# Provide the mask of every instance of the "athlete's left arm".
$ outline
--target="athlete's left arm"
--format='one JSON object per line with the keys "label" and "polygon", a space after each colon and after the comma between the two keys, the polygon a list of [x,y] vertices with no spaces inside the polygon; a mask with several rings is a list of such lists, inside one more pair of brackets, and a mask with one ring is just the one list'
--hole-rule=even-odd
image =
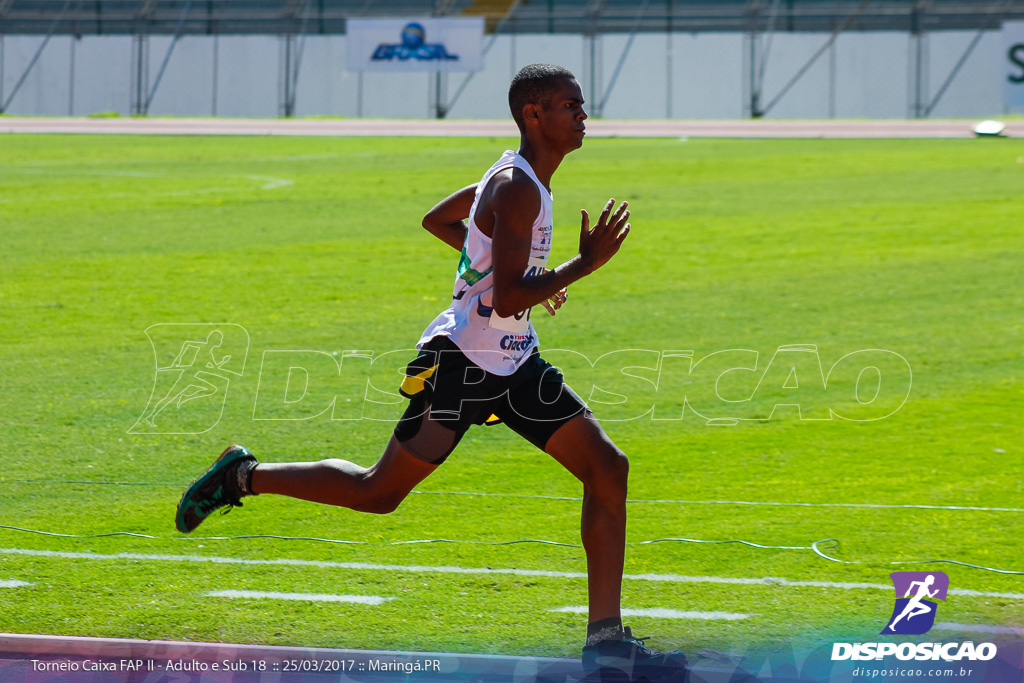
{"label": "athlete's left arm", "polygon": [[462,250],[468,230],[468,226],[465,220],[470,214],[475,197],[477,185],[473,184],[465,187],[450,195],[433,207],[424,217],[422,223],[423,227],[439,239],[458,251]]}

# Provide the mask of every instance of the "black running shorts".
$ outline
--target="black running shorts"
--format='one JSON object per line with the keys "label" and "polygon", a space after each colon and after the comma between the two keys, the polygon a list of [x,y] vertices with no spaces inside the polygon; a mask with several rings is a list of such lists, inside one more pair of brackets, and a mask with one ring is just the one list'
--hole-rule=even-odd
{"label": "black running shorts", "polygon": [[537,348],[511,376],[500,376],[487,372],[469,360],[447,336],[437,336],[424,345],[419,354],[407,367],[401,393],[411,401],[394,431],[397,440],[403,444],[414,439],[428,421],[454,432],[454,439],[442,445],[443,452],[423,453],[424,448],[421,444],[413,451],[430,462],[441,463],[451,452],[471,425],[503,423],[543,451],[548,440],[559,428],[577,416],[591,413],[585,403],[565,382],[560,370],[541,359]]}

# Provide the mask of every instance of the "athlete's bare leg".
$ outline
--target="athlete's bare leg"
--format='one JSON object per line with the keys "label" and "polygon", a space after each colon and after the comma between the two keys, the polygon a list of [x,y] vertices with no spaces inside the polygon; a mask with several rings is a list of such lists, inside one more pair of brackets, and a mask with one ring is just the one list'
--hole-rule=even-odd
{"label": "athlete's bare leg", "polygon": [[330,459],[317,462],[293,463],[260,463],[252,475],[252,492],[259,494],[278,494],[313,502],[346,507],[358,511],[385,514],[393,511],[416,485],[436,470],[437,466],[421,460],[408,451],[392,436],[383,454],[369,469],[341,459]]}
{"label": "athlete's bare leg", "polygon": [[582,539],[587,558],[589,605],[589,622],[620,617],[620,601],[625,549],[626,507],[628,459],[614,444],[592,416],[578,416],[563,426],[548,440],[546,451],[584,484],[581,526]]}

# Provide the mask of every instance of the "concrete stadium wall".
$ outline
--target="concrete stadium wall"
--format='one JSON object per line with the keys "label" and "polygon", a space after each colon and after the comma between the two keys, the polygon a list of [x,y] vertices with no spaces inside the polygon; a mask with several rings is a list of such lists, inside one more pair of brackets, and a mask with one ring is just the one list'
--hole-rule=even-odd
{"label": "concrete stadium wall", "polygon": [[[592,112],[603,103],[603,116],[614,118],[738,118],[749,115],[749,43],[743,34],[672,34],[637,34],[610,91],[612,77],[629,38],[626,34],[606,34],[592,42],[578,34],[531,34],[498,36],[486,57],[486,70],[471,77],[448,116],[463,118],[505,118],[507,82],[518,68],[530,62],[555,62],[573,70],[580,79]],[[283,40],[277,36],[187,36],[177,43],[148,110],[151,115],[269,117],[281,115]],[[770,118],[902,118],[913,114],[916,44],[909,34],[881,33],[844,33],[768,113]],[[14,115],[85,115],[100,112],[131,113],[132,39],[126,36],[54,36],[10,103],[6,113]],[[345,36],[310,36],[304,39],[296,100],[296,116],[432,117],[436,88],[433,74],[359,74],[346,71]],[[987,117],[1003,113],[1000,32],[986,33],[931,115],[938,117]],[[774,34],[764,81],[762,106],[770,101],[829,36],[823,33]],[[976,34],[972,32],[929,33],[925,38],[923,100],[930,101]],[[7,101],[43,39],[39,36],[0,36],[0,103]],[[172,38],[154,35],[149,41],[148,75],[151,88]],[[467,77],[462,73],[442,77],[442,101],[448,101]]]}

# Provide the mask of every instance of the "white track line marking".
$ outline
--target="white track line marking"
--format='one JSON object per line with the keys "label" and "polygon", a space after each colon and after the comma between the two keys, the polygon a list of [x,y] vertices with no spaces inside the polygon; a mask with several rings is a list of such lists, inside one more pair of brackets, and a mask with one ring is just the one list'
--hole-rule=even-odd
{"label": "white track line marking", "polygon": [[[64,175],[73,175],[110,176],[140,178],[167,178],[167,174],[130,171],[102,170],[96,171],[88,171],[71,168],[63,171],[56,171],[46,168],[22,168],[11,171],[15,173],[51,176],[56,173]],[[225,176],[231,178],[242,178],[262,183],[261,189],[273,189],[293,185],[294,181],[290,179],[259,175],[241,175],[239,176]],[[120,196],[135,196],[129,193],[118,193],[103,196],[111,197]],[[81,198],[80,194],[74,198]],[[216,191],[220,188],[211,188]]]}
{"label": "white track line marking", "polygon": [[[684,611],[662,608],[637,609],[621,608],[621,616],[632,616],[674,619],[730,620],[737,620],[749,618],[753,615],[713,611],[704,612],[698,611]],[[550,610],[550,612],[583,614],[587,614],[590,609],[586,606],[569,606]]]}
{"label": "white track line marking", "polygon": [[393,598],[373,596],[343,595],[299,593],[272,592],[237,590],[224,590],[220,591],[214,591],[204,594],[209,597],[293,600],[321,602],[337,602],[373,605],[379,605]]}
{"label": "white track line marking", "polygon": [[934,624],[932,628],[940,630],[978,633],[997,634],[1024,634],[1024,626],[1020,627],[1009,627],[978,624],[963,624],[944,622]]}
{"label": "white track line marking", "polygon": [[[453,574],[530,576],[569,579],[586,579],[586,573],[504,568],[468,568],[451,566],[398,565],[289,559],[246,559],[214,556],[143,554],[129,553],[103,554],[88,552],[67,552],[9,548],[0,548],[0,554],[73,559],[165,561],[174,562],[205,562],[219,564],[291,566],[418,573],[444,573]],[[699,583],[847,589],[877,589],[893,592],[892,584],[792,580],[774,577],[753,578],[733,577],[693,576],[645,573],[641,574],[624,574],[623,579],[676,583]],[[1013,593],[978,591],[967,589],[949,589],[947,593],[976,597],[996,597],[1024,601],[1024,593]]]}
{"label": "white track line marking", "polygon": [[16,580],[0,580],[0,588],[13,588],[29,586],[33,584],[27,582]]}
{"label": "white track line marking", "polygon": [[[8,204],[33,201],[74,201],[84,199],[107,199],[130,198],[142,196],[189,196],[214,193],[229,193],[248,188],[210,187],[200,189],[156,192],[118,192],[89,195],[55,195],[43,197],[17,198],[0,198],[0,203]],[[234,179],[239,178],[254,181],[261,184],[259,189],[270,190],[294,185],[294,181],[289,179],[257,175],[245,175],[243,176],[216,176],[214,177]],[[136,177],[148,177],[157,178],[162,176],[154,174],[143,174]],[[87,173],[92,176],[97,173]],[[122,175],[136,175],[134,174],[118,174]]]}
{"label": "white track line marking", "polygon": [[[281,135],[328,136],[507,137],[514,140],[518,133],[514,123],[507,118],[496,120],[483,119],[403,120],[375,119],[187,119],[134,119],[123,117],[109,119],[4,117],[0,122],[0,133],[57,133],[229,135]],[[588,125],[587,136],[683,138],[687,137],[796,138],[973,138],[972,123],[960,120],[770,120],[660,120],[620,121],[604,119]],[[1019,121],[1008,121],[1005,134],[1010,137],[1024,137],[1024,125]]]}
{"label": "white track line marking", "polygon": [[[1024,512],[1024,508],[1014,508],[948,505],[904,504],[842,503],[817,503],[762,501],[695,500],[655,499],[627,499],[626,503],[641,504],[715,505],[828,508],[877,509],[908,509],[997,512]],[[488,493],[456,491],[413,491],[412,494],[522,498],[571,501],[576,502],[582,501],[582,497],[526,494]]]}
{"label": "white track line marking", "polygon": [[[83,175],[106,176],[128,177],[145,178],[165,178],[166,174],[160,174],[130,171],[103,170],[97,171],[92,171],[80,170],[77,168],[68,168],[65,170],[56,170],[52,167],[41,168],[39,164],[34,163],[22,168],[14,168],[7,172],[14,173],[52,176],[56,174],[67,175]],[[87,165],[85,164],[78,164],[81,166]]]}
{"label": "white track line marking", "polygon": [[251,175],[246,175],[245,178],[265,183],[261,187],[261,189],[276,189],[276,188],[289,186],[294,184],[293,180],[269,176]]}

